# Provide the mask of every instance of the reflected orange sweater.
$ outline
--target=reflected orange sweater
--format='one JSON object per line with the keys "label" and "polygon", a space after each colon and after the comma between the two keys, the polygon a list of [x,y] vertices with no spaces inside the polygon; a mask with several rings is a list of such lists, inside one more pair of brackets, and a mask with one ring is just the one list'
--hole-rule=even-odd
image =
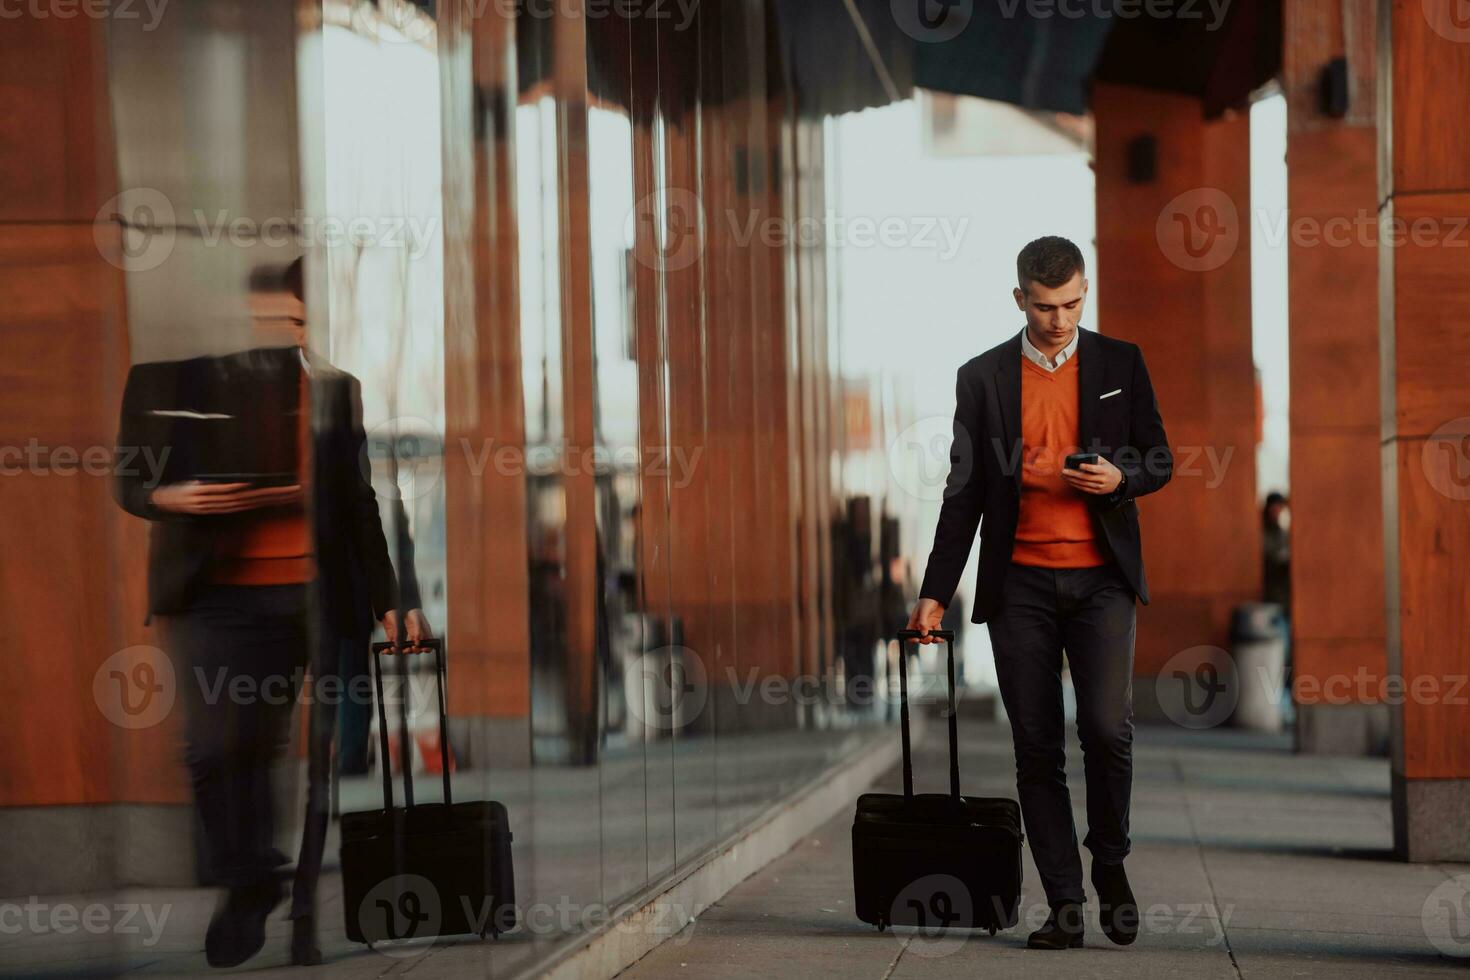
{"label": "reflected orange sweater", "polygon": [[1078,452],[1079,416],[1078,358],[1074,355],[1052,373],[1023,357],[1021,393],[1022,435],[1023,448],[1021,502],[1012,560],[1018,564],[1048,568],[1086,568],[1106,564],[1107,559],[1096,543],[1092,518],[1083,493],[1069,486],[1060,476],[1066,455]]}
{"label": "reflected orange sweater", "polygon": [[[311,537],[304,503],[291,506],[249,512],[237,528],[223,538],[216,552],[216,563],[212,579],[215,583],[239,585],[279,585],[305,583],[314,577]],[[298,470],[303,488],[307,486],[308,449],[309,443],[308,378],[304,368],[299,372],[297,445],[298,449]]]}

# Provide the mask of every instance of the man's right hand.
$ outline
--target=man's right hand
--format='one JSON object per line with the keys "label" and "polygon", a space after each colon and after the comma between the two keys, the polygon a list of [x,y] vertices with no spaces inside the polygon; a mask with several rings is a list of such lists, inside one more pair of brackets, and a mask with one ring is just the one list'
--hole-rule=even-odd
{"label": "man's right hand", "polygon": [[167,512],[195,515],[222,515],[297,503],[302,499],[302,487],[298,485],[278,487],[256,487],[248,483],[206,483],[197,480],[157,487],[149,496],[153,506]]}
{"label": "man's right hand", "polygon": [[928,598],[921,598],[916,606],[910,618],[907,629],[921,631],[921,637],[918,642],[922,644],[930,644],[938,642],[937,638],[929,635],[929,631],[940,629],[945,608],[936,601]]}

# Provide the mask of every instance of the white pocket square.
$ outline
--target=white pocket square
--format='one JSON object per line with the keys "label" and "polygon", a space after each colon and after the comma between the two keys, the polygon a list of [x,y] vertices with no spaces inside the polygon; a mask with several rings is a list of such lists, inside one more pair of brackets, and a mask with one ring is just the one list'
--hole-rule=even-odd
{"label": "white pocket square", "polygon": [[155,416],[186,418],[200,420],[224,420],[234,418],[232,415],[217,413],[205,413],[189,410],[176,410],[154,409],[148,413]]}
{"label": "white pocket square", "polygon": [[1099,400],[1105,399],[1121,393],[1123,389],[1119,388],[1099,396]]}

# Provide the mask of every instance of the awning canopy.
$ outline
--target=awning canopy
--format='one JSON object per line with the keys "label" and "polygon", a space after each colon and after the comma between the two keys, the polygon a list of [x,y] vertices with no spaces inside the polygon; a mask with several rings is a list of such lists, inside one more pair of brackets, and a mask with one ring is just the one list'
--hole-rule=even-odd
{"label": "awning canopy", "polygon": [[1075,114],[1088,112],[1093,78],[1196,96],[1208,117],[1245,103],[1253,91],[1278,73],[1281,57],[1281,0],[772,0],[779,40],[805,112],[824,113],[849,111],[908,97],[914,87],[1004,101],[1024,108]]}
{"label": "awning canopy", "polygon": [[[838,114],[909,98],[915,87],[1006,102],[1027,109],[1074,114],[1087,113],[1094,78],[1198,97],[1206,117],[1246,103],[1253,91],[1278,73],[1281,60],[1281,0],[766,0],[767,69],[794,92],[800,112],[812,116]],[[721,31],[758,0],[703,0],[701,30],[684,36],[655,39],[653,25],[608,18],[589,31],[589,85],[598,98],[626,102],[632,75],[660,73],[661,100],[675,118],[696,89],[688,80],[701,78],[701,58],[717,49],[725,59],[746,60],[752,38]],[[521,87],[525,92],[544,79],[550,66],[550,28],[547,21],[524,17],[518,23]],[[698,83],[707,102],[720,101],[721,88],[708,77]]]}

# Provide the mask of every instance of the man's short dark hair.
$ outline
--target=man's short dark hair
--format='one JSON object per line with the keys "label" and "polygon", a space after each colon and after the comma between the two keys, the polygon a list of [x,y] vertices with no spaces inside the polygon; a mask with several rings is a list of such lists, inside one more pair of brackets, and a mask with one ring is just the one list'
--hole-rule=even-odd
{"label": "man's short dark hair", "polygon": [[304,302],[303,260],[299,257],[285,266],[271,265],[257,266],[250,271],[249,288],[251,292],[264,293],[287,292],[299,300]]}
{"label": "man's short dark hair", "polygon": [[1080,249],[1068,239],[1058,236],[1045,236],[1029,242],[1020,252],[1017,259],[1018,286],[1024,291],[1030,282],[1037,282],[1050,288],[1056,288],[1065,284],[1078,272],[1085,274],[1085,263]]}

